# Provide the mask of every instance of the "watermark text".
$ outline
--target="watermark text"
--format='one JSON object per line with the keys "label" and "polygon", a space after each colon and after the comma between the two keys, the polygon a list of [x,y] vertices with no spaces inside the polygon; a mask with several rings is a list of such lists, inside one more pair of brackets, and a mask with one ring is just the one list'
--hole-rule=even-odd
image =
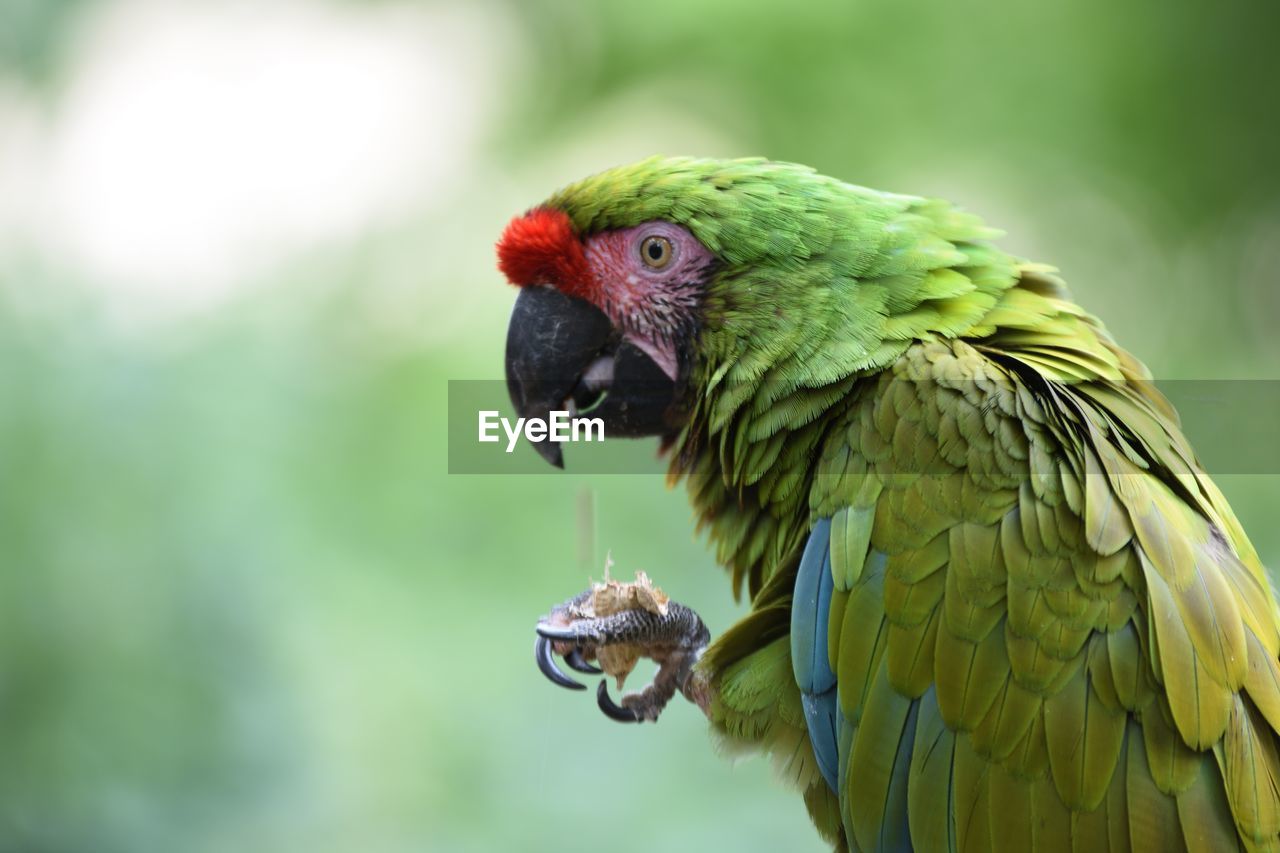
{"label": "watermark text", "polygon": [[602,418],[573,417],[568,410],[552,410],[547,419],[537,418],[517,418],[514,423],[495,410],[480,410],[478,414],[478,441],[485,443],[501,442],[500,428],[507,441],[505,452],[512,454],[522,433],[527,441],[536,442],[547,440],[557,443],[604,440],[604,423]]}

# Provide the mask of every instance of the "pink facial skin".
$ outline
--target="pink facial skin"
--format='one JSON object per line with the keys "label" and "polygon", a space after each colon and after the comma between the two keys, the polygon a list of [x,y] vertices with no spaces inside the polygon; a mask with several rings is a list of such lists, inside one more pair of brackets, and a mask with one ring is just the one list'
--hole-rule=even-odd
{"label": "pink facial skin", "polygon": [[[624,338],[646,353],[674,382],[677,378],[678,364],[676,349],[679,336],[691,332],[695,322],[697,305],[708,274],[715,260],[714,256],[683,227],[664,221],[654,221],[634,227],[592,235],[584,241],[587,263],[598,286],[599,306],[622,332]],[[669,263],[661,269],[653,269],[641,259],[641,245],[650,236],[664,237],[672,243],[673,255]]]}

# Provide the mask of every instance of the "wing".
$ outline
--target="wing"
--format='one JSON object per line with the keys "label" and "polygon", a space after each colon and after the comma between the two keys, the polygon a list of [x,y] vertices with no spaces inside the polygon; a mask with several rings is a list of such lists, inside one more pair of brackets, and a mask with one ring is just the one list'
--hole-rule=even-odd
{"label": "wing", "polygon": [[[994,357],[960,341],[919,344],[862,395],[828,441],[813,490],[816,521],[797,568],[791,611],[790,657],[814,756],[849,848],[864,850],[1177,850],[1273,849],[1280,846],[1280,673],[1276,607],[1262,568],[1220,495],[1196,465],[1163,401],[1139,383],[1052,383],[1017,359]],[[1045,346],[1045,359],[1066,357]]]}

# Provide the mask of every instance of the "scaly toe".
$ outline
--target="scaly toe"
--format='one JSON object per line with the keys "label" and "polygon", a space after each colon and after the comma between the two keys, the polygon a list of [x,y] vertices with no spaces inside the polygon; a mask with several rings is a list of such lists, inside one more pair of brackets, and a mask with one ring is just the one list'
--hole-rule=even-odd
{"label": "scaly toe", "polygon": [[545,622],[539,622],[536,627],[538,635],[549,640],[562,641],[572,641],[576,640],[577,635],[572,627],[552,625]]}

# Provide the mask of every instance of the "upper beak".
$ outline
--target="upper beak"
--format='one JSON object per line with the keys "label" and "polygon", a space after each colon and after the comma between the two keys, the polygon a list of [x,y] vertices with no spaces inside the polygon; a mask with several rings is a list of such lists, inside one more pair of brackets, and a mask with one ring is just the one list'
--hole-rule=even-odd
{"label": "upper beak", "polygon": [[[545,287],[523,287],[514,306],[508,332],[506,356],[506,375],[509,394],[519,417],[548,420],[552,410],[567,410],[572,415],[600,417],[608,435],[627,437],[668,434],[678,427],[681,414],[675,405],[676,385],[642,350],[626,340],[613,327],[607,315],[591,303]],[[559,443],[546,439],[534,443],[535,450],[554,466],[563,468],[563,457]]]}
{"label": "upper beak", "polygon": [[[526,287],[521,289],[511,315],[506,346],[506,377],[509,394],[519,418],[547,418],[551,410],[562,408],[566,399],[570,397],[586,367],[600,354],[614,335],[609,318],[591,303],[546,287]],[[555,467],[563,468],[563,458],[559,444],[546,440],[534,443],[535,450]]]}

